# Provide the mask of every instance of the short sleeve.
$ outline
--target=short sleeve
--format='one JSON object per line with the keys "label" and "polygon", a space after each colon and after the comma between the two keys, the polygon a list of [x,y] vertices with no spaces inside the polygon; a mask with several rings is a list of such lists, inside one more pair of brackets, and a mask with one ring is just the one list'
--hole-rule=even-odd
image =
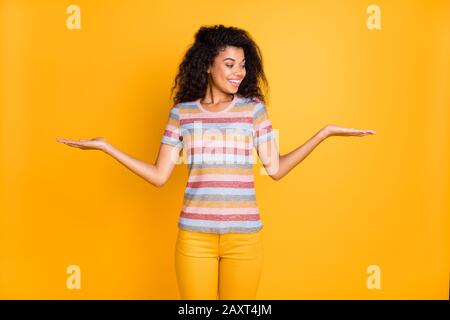
{"label": "short sleeve", "polygon": [[179,109],[179,105],[177,104],[170,109],[170,111],[165,129],[162,137],[161,142],[162,143],[174,146],[179,148],[183,148],[182,137],[180,134],[180,124]]}
{"label": "short sleeve", "polygon": [[266,107],[262,100],[256,98],[256,102],[253,115],[253,143],[255,148],[261,143],[275,139],[275,133],[272,129],[272,125],[270,120],[268,114]]}

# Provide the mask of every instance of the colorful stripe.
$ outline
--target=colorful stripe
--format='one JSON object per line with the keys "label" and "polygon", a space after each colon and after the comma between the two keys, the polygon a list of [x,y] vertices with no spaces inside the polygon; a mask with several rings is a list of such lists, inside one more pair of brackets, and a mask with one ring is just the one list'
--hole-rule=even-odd
{"label": "colorful stripe", "polygon": [[247,98],[237,95],[233,101],[233,107],[223,112],[206,112],[198,107],[198,100],[176,104],[171,108],[169,116],[161,142],[179,148],[183,148],[186,155],[189,176],[186,184],[183,203],[178,222],[178,227],[185,230],[222,234],[231,232],[244,233],[256,232],[263,227],[256,199],[253,171],[253,148],[264,142],[275,138],[265,105],[262,101],[256,98]]}

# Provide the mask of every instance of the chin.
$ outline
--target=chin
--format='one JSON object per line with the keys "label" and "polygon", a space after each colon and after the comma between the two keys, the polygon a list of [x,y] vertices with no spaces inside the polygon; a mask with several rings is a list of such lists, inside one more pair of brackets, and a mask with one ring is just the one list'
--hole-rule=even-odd
{"label": "chin", "polygon": [[223,90],[223,92],[225,92],[227,94],[236,94],[238,90],[237,89],[235,90],[225,89],[227,90]]}

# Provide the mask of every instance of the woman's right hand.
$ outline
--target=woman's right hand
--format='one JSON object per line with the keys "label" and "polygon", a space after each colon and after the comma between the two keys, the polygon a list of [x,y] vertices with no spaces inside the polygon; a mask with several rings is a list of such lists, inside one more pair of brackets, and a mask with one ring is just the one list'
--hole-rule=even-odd
{"label": "woman's right hand", "polygon": [[92,139],[91,139],[69,140],[71,139],[57,138],[56,140],[57,142],[61,142],[73,147],[77,147],[81,149],[88,150],[100,150],[105,151],[106,147],[107,147],[108,143],[106,139],[102,137],[97,137]]}

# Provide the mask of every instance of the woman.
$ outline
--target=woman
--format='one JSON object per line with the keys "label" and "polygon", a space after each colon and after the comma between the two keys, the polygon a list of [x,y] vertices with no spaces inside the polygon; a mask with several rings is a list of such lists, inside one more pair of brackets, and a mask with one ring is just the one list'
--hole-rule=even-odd
{"label": "woman", "polygon": [[258,210],[254,185],[252,148],[254,147],[268,174],[275,180],[281,179],[313,150],[322,141],[331,136],[362,136],[374,134],[375,130],[360,130],[332,125],[325,126],[311,137],[306,143],[285,155],[279,154],[265,104],[265,98],[259,86],[260,81],[267,87],[260,50],[247,32],[239,28],[217,25],[210,27],[201,27],[195,35],[195,42],[187,51],[181,64],[172,90],[177,89],[155,164],[149,164],[135,159],[116,148],[101,137],[77,140],[56,139],[68,145],[84,149],[95,149],[103,151],[157,187],[163,186],[170,176],[175,164],[179,161],[182,148],[187,156],[189,175],[184,195],[183,206],[179,217],[175,256],[175,267],[181,299],[255,299],[263,261],[261,230],[263,226]]}

